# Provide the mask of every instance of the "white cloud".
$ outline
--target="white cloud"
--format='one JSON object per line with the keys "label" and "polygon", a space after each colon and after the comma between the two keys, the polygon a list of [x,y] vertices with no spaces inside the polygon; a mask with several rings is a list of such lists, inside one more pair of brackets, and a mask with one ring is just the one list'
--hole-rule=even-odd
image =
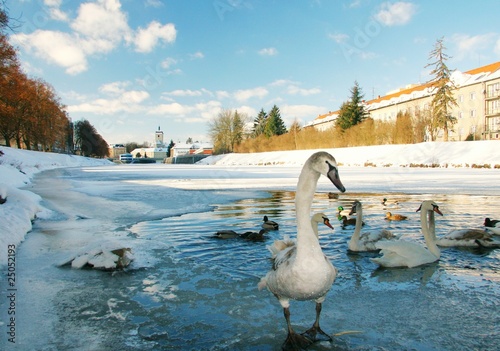
{"label": "white cloud", "polygon": [[134,91],[129,91],[125,92],[121,95],[120,100],[121,101],[126,104],[138,104],[149,98],[150,94],[145,91],[144,91],[132,90]]}
{"label": "white cloud", "polygon": [[258,87],[253,89],[239,90],[234,93],[234,98],[238,101],[245,101],[251,98],[256,97],[261,98],[265,97],[268,93],[268,90],[262,87]]}
{"label": "white cloud", "polygon": [[308,105],[285,105],[280,107],[281,113],[285,120],[287,125],[290,125],[296,118],[300,121],[304,119],[307,120],[311,120],[315,118],[319,115],[324,113],[328,109],[322,106]]}
{"label": "white cloud", "polygon": [[201,52],[197,52],[193,54],[190,54],[189,57],[194,60],[195,59],[200,59],[204,58],[204,54]]}
{"label": "white cloud", "polygon": [[337,43],[343,43],[348,41],[349,37],[347,34],[339,33],[335,33],[333,34],[329,34],[328,37]]}
{"label": "white cloud", "polygon": [[134,43],[138,52],[147,53],[152,51],[159,41],[162,41],[166,43],[170,43],[175,42],[176,36],[176,30],[174,25],[170,23],[163,25],[156,21],[152,21],[146,29],[139,28],[136,34],[134,39]]}
{"label": "white cloud", "polygon": [[408,2],[396,2],[394,3],[386,2],[381,5],[381,10],[373,17],[386,26],[390,26],[403,25],[409,22],[412,18],[416,12],[417,7],[415,4]]}
{"label": "white cloud", "polygon": [[30,34],[19,33],[12,36],[13,41],[24,47],[29,51],[33,50],[35,55],[46,61],[65,68],[68,74],[77,74],[87,70],[87,62],[86,55],[81,46],[75,41],[73,36],[69,34],[55,31],[38,30]]}
{"label": "white cloud", "polygon": [[167,69],[171,67],[171,66],[176,64],[177,62],[178,61],[173,58],[168,57],[160,63],[161,67]]}
{"label": "white cloud", "polygon": [[321,93],[321,91],[319,88],[305,89],[299,87],[295,85],[289,85],[287,89],[288,94],[295,95],[299,95],[306,96],[313,95]]}
{"label": "white cloud", "polygon": [[125,92],[125,88],[130,85],[130,82],[113,82],[106,84],[102,85],[99,89],[100,92],[112,95],[119,95],[124,93]]}
{"label": "white cloud", "polygon": [[164,93],[164,95],[171,96],[182,97],[186,97],[186,96],[190,97],[201,96],[203,93],[203,91],[199,90],[191,90],[187,89],[189,90],[176,90],[169,92]]}
{"label": "white cloud", "polygon": [[472,36],[464,34],[456,34],[452,36],[450,40],[456,47],[456,53],[452,56],[455,60],[459,61],[465,58],[477,59],[477,52],[482,53],[494,46],[495,40],[498,36],[497,34],[489,33],[487,34]]}
{"label": "white cloud", "polygon": [[264,48],[258,51],[259,55],[266,56],[274,56],[278,54],[278,52],[276,48],[272,47],[268,48]]}

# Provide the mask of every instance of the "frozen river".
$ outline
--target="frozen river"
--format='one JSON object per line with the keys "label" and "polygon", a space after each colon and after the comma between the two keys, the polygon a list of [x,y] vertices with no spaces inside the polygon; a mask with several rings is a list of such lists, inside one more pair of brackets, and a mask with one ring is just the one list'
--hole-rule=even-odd
{"label": "frozen river", "polygon": [[[43,205],[54,212],[38,219],[17,252],[17,344],[0,348],[18,350],[279,350],[286,336],[285,322],[280,304],[267,290],[257,290],[257,283],[270,267],[269,254],[266,247],[273,239],[294,234],[294,191],[300,167],[237,167],[154,165],[125,165],[119,166],[52,170],[37,176],[30,189],[44,197]],[[349,207],[355,199],[363,201],[366,229],[383,227],[422,242],[416,210],[423,199],[434,199],[445,215],[437,219],[437,234],[444,234],[454,228],[481,228],[485,217],[500,218],[500,186],[498,170],[378,168],[340,168],[340,177],[348,191],[331,200],[326,193],[338,191],[324,179],[320,181],[313,205],[314,211],[324,211],[336,229],[320,228],[320,243],[340,273],[322,308],[322,328],[334,337],[333,343],[316,343],[309,350],[498,350],[500,343],[500,250],[443,248],[440,262],[413,269],[380,269],[368,259],[376,254],[347,254],[347,242],[354,228],[342,228],[335,219],[337,206]],[[113,273],[87,269],[77,270],[56,265],[80,247],[104,238],[120,238],[132,248],[136,259],[126,270]],[[219,229],[232,229],[240,232],[259,229],[264,215],[280,223],[280,230],[271,232],[265,242],[214,239],[212,235]],[[307,329],[314,320],[314,302],[291,302],[291,318],[297,332]],[[399,207],[390,210],[410,217],[408,221],[387,223],[384,219],[385,209],[380,203],[383,197],[399,201]],[[1,299],[1,314],[6,312],[5,299]]]}

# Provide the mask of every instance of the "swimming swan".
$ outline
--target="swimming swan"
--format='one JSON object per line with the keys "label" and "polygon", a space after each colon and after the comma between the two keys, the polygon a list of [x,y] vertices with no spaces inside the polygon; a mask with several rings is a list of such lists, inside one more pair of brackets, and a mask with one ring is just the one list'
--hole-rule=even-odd
{"label": "swimming swan", "polygon": [[[339,178],[338,167],[334,157],[325,152],[316,152],[305,163],[299,176],[295,201],[295,205],[297,220],[297,232],[296,245],[287,250],[281,251],[275,258],[272,269],[259,282],[259,289],[266,287],[277,297],[282,307],[287,324],[288,334],[282,349],[293,350],[299,350],[308,346],[321,337],[331,341],[331,337],[322,331],[319,325],[320,314],[323,302],[336,277],[337,271],[330,261],[323,253],[318,239],[310,222],[310,215],[312,202],[320,175],[327,176],[341,192],[345,192],[345,188]],[[316,318],[313,326],[302,335],[298,334],[294,331],[290,322],[290,313],[289,308],[291,299],[298,300],[314,300],[316,304]]]}
{"label": "swimming swan", "polygon": [[383,240],[391,240],[396,239],[396,236],[386,229],[382,229],[371,233],[367,232],[361,234],[361,228],[363,223],[362,218],[362,205],[360,201],[354,201],[350,214],[356,213],[356,224],[354,232],[348,244],[348,249],[355,252],[366,251],[374,251],[378,250],[375,246],[376,242]]}
{"label": "swimming swan", "polygon": [[434,223],[434,213],[442,214],[437,205],[432,201],[427,200],[422,202],[421,207],[416,211],[421,211],[420,217],[421,223],[421,228],[427,247],[427,248],[418,243],[401,240],[389,241],[380,241],[375,244],[376,248],[381,250],[382,257],[372,258],[372,261],[384,267],[406,267],[410,268],[437,261],[440,257],[440,251],[435,242],[435,233],[431,233],[429,229],[429,222]]}

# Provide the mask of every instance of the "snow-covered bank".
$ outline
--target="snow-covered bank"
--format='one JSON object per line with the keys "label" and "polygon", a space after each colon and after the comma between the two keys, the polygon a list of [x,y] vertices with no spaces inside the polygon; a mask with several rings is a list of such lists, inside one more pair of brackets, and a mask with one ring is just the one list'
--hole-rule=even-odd
{"label": "snow-covered bank", "polygon": [[[366,146],[346,148],[324,149],[334,155],[339,165],[348,166],[407,167],[473,167],[500,168],[500,154],[497,150],[500,146],[500,141],[472,141],[470,142],[431,142],[415,144]],[[202,160],[196,164],[209,164],[233,166],[254,165],[302,165],[309,156],[319,150],[297,150],[295,151],[281,151],[247,154],[231,154],[212,156]]]}
{"label": "snow-covered bank", "polygon": [[0,147],[0,196],[6,202],[0,205],[0,216],[1,220],[0,233],[0,266],[7,263],[7,249],[9,245],[17,245],[24,240],[26,233],[30,231],[32,227],[31,221],[36,217],[48,215],[40,205],[41,197],[29,191],[18,189],[22,187],[28,185],[37,173],[47,170],[64,167],[97,166],[111,164],[109,160],[95,159],[79,156],[22,150],[4,147]]}

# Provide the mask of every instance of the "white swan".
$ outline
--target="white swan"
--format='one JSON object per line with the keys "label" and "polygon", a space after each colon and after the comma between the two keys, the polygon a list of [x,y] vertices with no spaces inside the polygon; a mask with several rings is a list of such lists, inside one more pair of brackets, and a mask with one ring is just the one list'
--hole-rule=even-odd
{"label": "white swan", "polygon": [[410,268],[437,261],[440,257],[440,251],[435,242],[435,233],[430,232],[429,227],[429,221],[433,226],[434,220],[434,212],[443,215],[437,205],[432,201],[427,200],[422,202],[421,206],[417,211],[421,211],[420,220],[421,218],[421,228],[427,247],[427,249],[422,245],[415,242],[411,242],[402,240],[390,241],[380,241],[375,244],[376,248],[381,250],[382,257],[372,258],[372,261],[384,267],[408,267]]}
{"label": "white swan", "polygon": [[496,248],[500,247],[500,241],[494,239],[492,234],[488,233],[486,230],[471,228],[469,229],[456,229],[451,231],[447,234],[441,237],[436,240],[436,245],[444,247],[483,247]]}
{"label": "white swan", "polygon": [[486,229],[494,233],[495,234],[500,235],[500,220],[496,220],[488,218],[485,218],[484,225]]}
{"label": "white swan", "polygon": [[386,229],[382,229],[378,231],[370,233],[366,232],[361,234],[362,223],[362,205],[360,201],[354,201],[350,214],[351,215],[356,213],[356,224],[354,232],[351,238],[348,243],[348,249],[355,252],[366,251],[374,251],[378,250],[375,246],[376,242],[383,240],[391,240],[396,239],[396,236]]}
{"label": "white swan", "polygon": [[[271,253],[273,259],[275,259],[278,254],[282,251],[290,247],[295,246],[295,240],[291,239],[287,236],[281,240],[275,240],[272,245],[266,246]],[[321,223],[332,229],[334,229],[330,222],[328,217],[323,213],[317,213],[312,216],[311,220],[311,224],[316,236],[319,237],[318,230],[318,224]]]}
{"label": "white swan", "polygon": [[[279,253],[274,260],[273,268],[259,281],[259,289],[266,287],[277,297],[283,309],[288,331],[287,337],[283,345],[283,349],[294,350],[301,350],[322,337],[328,341],[332,338],[322,331],[319,325],[319,319],[323,302],[336,277],[337,271],[330,261],[323,253],[317,237],[310,222],[310,211],[318,180],[321,174],[329,178],[332,182],[342,193],[346,191],[340,180],[335,159],[329,154],[325,152],[316,152],[304,164],[298,180],[295,202],[297,221],[297,240],[296,245]],[[289,308],[291,299],[298,300],[314,300],[316,304],[316,318],[312,327],[302,335],[295,333],[290,322],[290,313]]]}

